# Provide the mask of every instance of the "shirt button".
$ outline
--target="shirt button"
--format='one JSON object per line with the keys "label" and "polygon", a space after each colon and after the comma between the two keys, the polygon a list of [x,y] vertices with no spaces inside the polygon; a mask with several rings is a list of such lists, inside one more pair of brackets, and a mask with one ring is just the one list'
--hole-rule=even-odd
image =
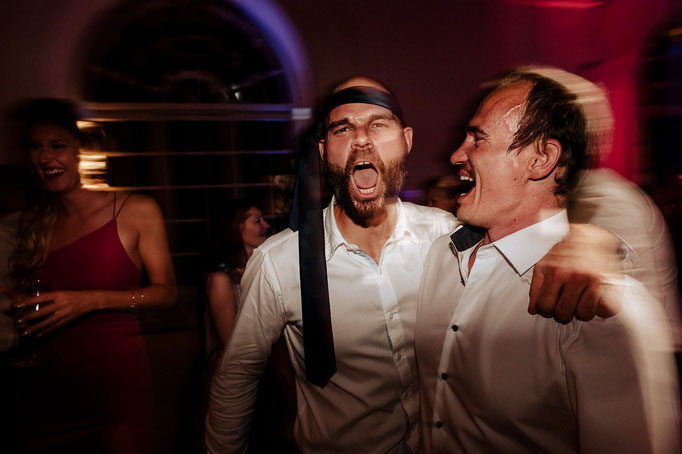
{"label": "shirt button", "polygon": [[393,314],[390,314],[389,316],[389,320],[393,320],[393,316],[394,318]]}
{"label": "shirt button", "polygon": [[453,332],[455,332],[459,330],[459,329],[458,325],[452,325],[451,328]]}
{"label": "shirt button", "polygon": [[435,424],[436,428],[441,428],[443,427],[443,423],[441,421],[437,421]]}
{"label": "shirt button", "polygon": [[402,356],[399,352],[396,356],[397,360],[401,360]]}
{"label": "shirt button", "polygon": [[409,393],[407,392],[403,392],[401,397],[402,397],[403,400],[405,400],[409,397]]}
{"label": "shirt button", "polygon": [[441,377],[443,380],[447,380],[448,376],[447,373],[443,373],[442,372]]}

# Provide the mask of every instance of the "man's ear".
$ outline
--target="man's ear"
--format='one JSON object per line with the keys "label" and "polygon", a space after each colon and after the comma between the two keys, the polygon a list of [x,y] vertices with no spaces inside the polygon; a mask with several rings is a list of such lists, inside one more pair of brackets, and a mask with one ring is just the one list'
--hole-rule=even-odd
{"label": "man's ear", "polygon": [[556,167],[562,155],[562,147],[559,141],[553,139],[549,139],[543,144],[537,147],[534,159],[531,160],[529,167],[529,178],[532,180],[540,180],[545,178],[551,174]]}
{"label": "man's ear", "polygon": [[320,155],[320,159],[323,160],[324,160],[325,148],[325,143],[324,139],[320,139],[319,141],[318,139],[318,147]]}
{"label": "man's ear", "polygon": [[413,141],[413,129],[410,127],[405,127],[404,129],[403,127],[403,132],[407,147],[407,153],[409,154],[411,150]]}

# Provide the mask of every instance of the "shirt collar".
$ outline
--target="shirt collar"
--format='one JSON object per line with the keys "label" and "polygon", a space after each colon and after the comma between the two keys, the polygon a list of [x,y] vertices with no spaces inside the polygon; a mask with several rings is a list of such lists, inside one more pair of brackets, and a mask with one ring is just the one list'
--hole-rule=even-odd
{"label": "shirt collar", "polygon": [[569,231],[569,224],[566,209],[562,210],[549,218],[513,233],[491,243],[506,259],[519,275],[523,275],[539,261],[553,246],[564,238]]}
{"label": "shirt collar", "polygon": [[[334,212],[335,198],[333,195],[331,201],[328,207],[324,209],[324,220],[325,236],[326,240],[325,245],[325,256],[327,261],[331,260],[334,253],[340,246],[351,246],[343,237],[338,228]],[[398,215],[395,228],[386,243],[401,239],[403,237],[409,237],[412,241],[416,240],[416,235],[410,227],[410,222],[407,215],[402,201],[399,198],[396,205],[398,210]]]}
{"label": "shirt collar", "polygon": [[397,201],[398,215],[395,228],[391,236],[387,242],[398,240],[404,237],[407,237],[413,241],[417,241],[417,236],[410,220],[409,216],[406,215],[406,210],[403,203],[399,198]]}
{"label": "shirt collar", "polygon": [[338,247],[347,244],[340,232],[337,225],[334,214],[335,198],[333,195],[328,207],[323,210],[325,235],[325,255],[326,261],[329,261]]}

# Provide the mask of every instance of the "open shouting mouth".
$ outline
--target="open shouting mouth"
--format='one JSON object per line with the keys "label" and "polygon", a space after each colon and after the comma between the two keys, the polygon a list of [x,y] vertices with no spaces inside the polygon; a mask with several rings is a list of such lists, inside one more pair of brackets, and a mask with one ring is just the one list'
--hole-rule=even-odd
{"label": "open shouting mouth", "polygon": [[355,163],[352,171],[352,175],[354,183],[359,193],[364,196],[373,196],[376,192],[379,179],[379,174],[377,169],[370,161],[359,161]]}

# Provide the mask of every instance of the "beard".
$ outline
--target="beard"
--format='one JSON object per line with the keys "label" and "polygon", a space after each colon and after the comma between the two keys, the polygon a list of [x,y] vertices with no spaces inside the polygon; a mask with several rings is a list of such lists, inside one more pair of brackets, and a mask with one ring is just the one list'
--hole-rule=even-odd
{"label": "beard", "polygon": [[374,217],[385,212],[385,202],[387,198],[397,197],[403,185],[406,172],[406,164],[407,152],[399,158],[386,164],[377,155],[375,165],[379,174],[378,184],[383,181],[384,190],[371,199],[364,199],[360,200],[353,197],[352,190],[353,166],[361,152],[355,150],[348,158],[345,168],[330,163],[325,159],[322,163],[335,196],[336,202],[355,224],[366,228]]}

